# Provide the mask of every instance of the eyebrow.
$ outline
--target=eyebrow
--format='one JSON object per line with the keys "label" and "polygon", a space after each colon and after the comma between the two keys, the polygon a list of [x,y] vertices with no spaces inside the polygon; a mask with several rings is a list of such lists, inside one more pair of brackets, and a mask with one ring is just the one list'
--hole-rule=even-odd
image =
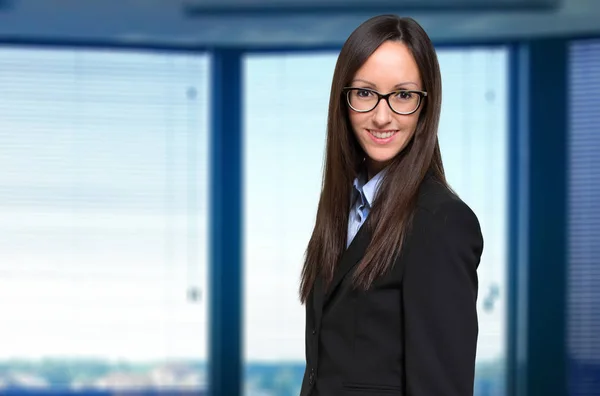
{"label": "eyebrow", "polygon": [[[416,88],[419,85],[414,82],[410,81],[406,81],[395,85],[393,89],[398,89],[407,85],[414,85]],[[373,83],[363,79],[355,79],[351,81],[353,82],[351,83],[360,82],[364,83],[368,85],[369,85],[374,88],[376,87],[376,84],[373,84]]]}

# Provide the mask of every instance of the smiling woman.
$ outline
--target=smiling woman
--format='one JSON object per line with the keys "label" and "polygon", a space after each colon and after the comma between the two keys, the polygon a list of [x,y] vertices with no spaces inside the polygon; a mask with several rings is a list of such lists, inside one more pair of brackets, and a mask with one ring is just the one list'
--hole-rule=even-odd
{"label": "smiling woman", "polygon": [[[380,394],[469,396],[473,394],[478,326],[477,307],[478,282],[477,271],[483,251],[483,239],[478,218],[447,184],[438,141],[438,126],[441,113],[441,75],[436,52],[428,36],[415,20],[391,15],[384,15],[368,19],[352,33],[342,48],[336,64],[330,96],[324,176],[315,225],[307,249],[300,288],[301,301],[306,304],[306,367],[301,392],[301,396],[334,395],[360,391],[364,395]],[[425,102],[409,88],[427,95]]]}
{"label": "smiling woman", "polygon": [[[248,54],[244,61],[244,118],[245,132],[244,195],[245,283],[244,287],[245,387],[247,396],[266,393],[276,396],[298,396],[305,370],[305,308],[298,303],[297,288],[304,253],[313,228],[320,191],[329,91],[338,53],[306,52],[279,54]],[[471,205],[479,217],[487,243],[478,272],[479,294],[477,305],[479,328],[476,363],[475,395],[504,396],[505,317],[506,221],[507,51],[505,47],[437,49],[444,89],[444,98],[439,130],[440,144],[448,179],[453,188]],[[389,88],[358,85],[361,89],[377,89],[386,94]],[[278,101],[272,101],[273,92],[278,92]],[[341,103],[347,104],[344,94],[340,94]],[[350,79],[342,88],[352,86]],[[371,184],[364,187],[367,196]],[[382,99],[379,107],[388,106]]]}
{"label": "smiling woman", "polygon": [[[418,67],[410,51],[404,43],[397,41],[387,41],[382,44],[367,60],[357,72],[351,83],[352,88],[346,88],[348,104],[353,111],[349,112],[350,123],[362,148],[366,154],[367,168],[370,178],[386,167],[397,154],[402,151],[412,137],[421,111],[421,97],[427,94],[422,89],[421,79]],[[389,108],[380,105],[383,98]],[[377,89],[388,94],[383,95],[377,91]],[[415,89],[420,91],[409,91]]]}

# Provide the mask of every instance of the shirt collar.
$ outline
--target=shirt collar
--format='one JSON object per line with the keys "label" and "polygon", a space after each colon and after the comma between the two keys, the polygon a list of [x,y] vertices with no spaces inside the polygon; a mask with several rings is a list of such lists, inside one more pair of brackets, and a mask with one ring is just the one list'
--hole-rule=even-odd
{"label": "shirt collar", "polygon": [[367,203],[369,207],[371,207],[380,186],[381,182],[387,168],[385,168],[378,173],[367,182],[367,175],[366,170],[363,169],[355,179],[353,184],[356,191],[363,196]]}

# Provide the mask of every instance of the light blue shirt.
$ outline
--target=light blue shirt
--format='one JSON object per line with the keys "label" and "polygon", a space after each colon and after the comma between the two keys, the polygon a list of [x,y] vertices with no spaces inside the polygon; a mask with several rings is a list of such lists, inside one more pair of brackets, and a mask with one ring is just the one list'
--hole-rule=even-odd
{"label": "light blue shirt", "polygon": [[348,247],[367,218],[371,208],[377,192],[385,170],[385,168],[367,182],[367,175],[365,171],[361,172],[354,181],[352,190],[348,225],[347,246]]}

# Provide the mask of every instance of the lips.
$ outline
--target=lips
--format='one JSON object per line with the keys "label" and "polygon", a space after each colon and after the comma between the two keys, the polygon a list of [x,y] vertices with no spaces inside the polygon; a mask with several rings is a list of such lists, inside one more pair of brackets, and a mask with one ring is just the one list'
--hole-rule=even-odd
{"label": "lips", "polygon": [[368,135],[371,141],[375,144],[379,146],[389,145],[388,144],[395,140],[398,135],[399,130],[376,130],[366,129]]}
{"label": "lips", "polygon": [[387,139],[391,137],[396,133],[399,131],[397,130],[379,130],[367,129],[368,132],[376,138],[379,139]]}

